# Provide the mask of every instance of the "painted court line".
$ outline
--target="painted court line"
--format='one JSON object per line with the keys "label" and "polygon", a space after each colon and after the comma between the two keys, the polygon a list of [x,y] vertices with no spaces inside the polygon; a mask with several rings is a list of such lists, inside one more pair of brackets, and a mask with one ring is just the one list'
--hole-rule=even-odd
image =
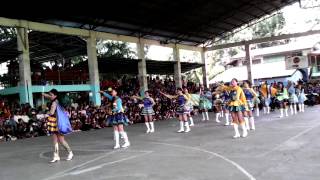
{"label": "painted court line", "polygon": [[97,166],[92,166],[92,167],[77,171],[73,172],[69,172],[85,166],[87,166],[86,165],[101,159],[111,155],[117,152],[118,151],[113,151],[93,159],[81,164],[75,166],[71,168],[65,170],[42,180],[50,180],[64,177],[68,175],[76,175],[87,172],[102,168],[104,166],[110,165],[121,162],[136,158],[143,155],[152,153],[154,151],[126,151],[129,152],[141,152],[145,154],[132,156],[118,160],[106,163],[101,164]]}
{"label": "painted court line", "polygon": [[101,156],[98,157],[88,161],[84,163],[80,164],[68,169],[58,173],[50,177],[43,179],[46,180],[50,180],[55,179],[61,177],[61,175],[62,175],[68,172],[73,170],[84,166],[91,163],[96,161],[102,158],[104,158],[110,155],[115,153],[115,151],[107,153],[105,155]]}
{"label": "painted court line", "polygon": [[319,125],[320,127],[320,123],[318,123],[318,124],[307,129],[299,133],[294,136],[293,136],[284,142],[278,145],[272,149],[268,151],[257,156],[258,157],[262,157],[274,152],[275,151],[279,150],[281,147],[289,142],[294,140],[305,134],[314,129],[318,127]]}
{"label": "painted court line", "polygon": [[257,180],[254,177],[241,166],[235,162],[217,153],[203,149],[195,147],[192,147],[180,145],[172,144],[157,142],[152,142],[155,144],[164,145],[174,147],[186,149],[190,149],[196,151],[204,152],[217,157],[233,165],[234,166],[241,172],[251,180]]}
{"label": "painted court line", "polygon": [[65,174],[67,175],[77,175],[88,172],[102,168],[102,167],[114,164],[121,162],[126,161],[137,158],[141,156],[145,156],[144,155],[152,153],[153,152],[147,152],[149,153],[145,153],[140,155],[131,156],[127,158],[124,158],[119,160],[113,161],[106,163],[101,164],[97,166],[95,166],[81,170],[72,172],[70,173]]}

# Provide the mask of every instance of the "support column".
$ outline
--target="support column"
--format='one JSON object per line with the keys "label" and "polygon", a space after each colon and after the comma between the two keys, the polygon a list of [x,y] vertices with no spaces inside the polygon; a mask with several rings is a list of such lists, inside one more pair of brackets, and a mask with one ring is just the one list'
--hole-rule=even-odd
{"label": "support column", "polygon": [[252,84],[253,86],[254,82],[254,79],[252,73],[252,59],[250,53],[250,44],[245,44],[245,51],[246,55],[245,57],[247,64],[248,82],[249,80]]}
{"label": "support column", "polygon": [[173,57],[176,62],[175,61],[174,68],[174,78],[176,86],[176,88],[182,88],[182,83],[181,72],[181,68],[180,55],[179,50],[176,45],[173,49]]}
{"label": "support column", "polygon": [[30,58],[29,51],[28,30],[24,28],[18,28],[16,29],[17,33],[17,47],[19,52],[22,52],[19,56],[19,75],[20,79],[19,86],[19,91],[20,103],[22,104],[29,103],[32,108],[33,106],[32,83],[31,76]]}
{"label": "support column", "polygon": [[201,53],[200,51],[201,55],[201,60],[204,65],[202,68],[203,78],[203,86],[207,88],[209,88],[208,72],[208,66],[205,56],[205,51],[203,47]]}
{"label": "support column", "polygon": [[89,38],[87,40],[87,50],[88,62],[89,76],[91,89],[92,97],[92,101],[96,107],[101,105],[101,97],[99,91],[100,91],[100,87],[99,74],[97,57],[96,42],[96,37],[94,33],[91,33]]}
{"label": "support column", "polygon": [[140,87],[140,94],[143,95],[146,90],[148,90],[147,73],[146,61],[144,49],[144,43],[139,40],[138,44],[137,42],[137,47],[138,59],[142,60],[138,62],[138,75]]}

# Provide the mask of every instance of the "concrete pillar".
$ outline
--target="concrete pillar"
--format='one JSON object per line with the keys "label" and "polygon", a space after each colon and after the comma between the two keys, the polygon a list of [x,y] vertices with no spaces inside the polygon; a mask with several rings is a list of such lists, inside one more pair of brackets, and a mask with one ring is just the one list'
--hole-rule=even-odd
{"label": "concrete pillar", "polygon": [[180,58],[179,49],[175,46],[173,49],[173,57],[175,61],[174,68],[174,78],[176,86],[176,88],[182,88],[181,70],[181,65]]}
{"label": "concrete pillar", "polygon": [[89,76],[90,80],[91,92],[92,94],[91,99],[95,106],[100,106],[101,104],[101,97],[99,92],[100,90],[100,83],[99,78],[98,63],[97,58],[96,41],[96,37],[94,33],[91,33],[89,38],[87,40],[87,50],[88,62]]}
{"label": "concrete pillar", "polygon": [[247,69],[248,77],[248,81],[250,81],[253,85],[254,83],[254,79],[252,73],[252,59],[250,53],[250,44],[245,44],[245,51],[246,55],[245,59],[247,63]]}
{"label": "concrete pillar", "polygon": [[142,96],[144,93],[144,91],[148,90],[147,73],[146,61],[144,49],[144,43],[139,40],[139,42],[137,44],[137,49],[138,59],[140,59],[140,61],[138,63],[138,75],[140,87],[140,92]]}
{"label": "concrete pillar", "polygon": [[207,88],[209,88],[208,72],[208,66],[205,56],[205,54],[204,47],[200,53],[201,53],[201,60],[204,65],[202,68],[203,78],[203,86]]}
{"label": "concrete pillar", "polygon": [[33,107],[32,83],[31,76],[30,58],[29,51],[28,30],[24,28],[17,28],[17,45],[18,51],[22,52],[19,56],[19,75],[20,79],[19,86],[19,91],[20,103],[23,104],[28,103]]}

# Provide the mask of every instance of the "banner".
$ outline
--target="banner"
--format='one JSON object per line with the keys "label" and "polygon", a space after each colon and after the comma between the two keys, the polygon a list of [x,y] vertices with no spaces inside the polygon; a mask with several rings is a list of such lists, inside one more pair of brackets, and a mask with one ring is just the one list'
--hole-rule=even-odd
{"label": "banner", "polygon": [[286,57],[285,61],[286,69],[288,70],[295,69],[299,69],[308,68],[308,61],[306,56],[290,56]]}

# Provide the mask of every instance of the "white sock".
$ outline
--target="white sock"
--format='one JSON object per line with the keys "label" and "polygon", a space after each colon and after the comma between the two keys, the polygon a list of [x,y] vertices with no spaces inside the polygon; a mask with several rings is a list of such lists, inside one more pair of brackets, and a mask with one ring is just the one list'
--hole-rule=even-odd
{"label": "white sock", "polygon": [[294,113],[297,114],[297,106],[298,105],[294,104]]}
{"label": "white sock", "polygon": [[260,111],[258,107],[256,109],[256,116],[259,117],[260,115]]}
{"label": "white sock", "polygon": [[223,116],[224,118],[224,112],[222,111],[220,113],[222,118]]}
{"label": "white sock", "polygon": [[205,120],[205,114],[206,113],[202,112],[203,119],[201,120]]}
{"label": "white sock", "polygon": [[280,117],[283,117],[283,113],[285,112],[283,112],[284,110],[285,109],[280,109]]}
{"label": "white sock", "polygon": [[154,126],[154,122],[151,121],[150,124],[150,128],[151,126],[150,131],[150,132],[154,132],[155,131]]}
{"label": "white sock", "polygon": [[250,117],[251,128],[254,130],[255,130],[255,122],[254,117]]}
{"label": "white sock", "polygon": [[248,117],[244,117],[245,123],[246,128],[249,130],[250,129],[249,122],[249,118]]}
{"label": "white sock", "polygon": [[292,114],[293,116],[294,112],[293,105],[290,105],[291,116]]}
{"label": "white sock", "polygon": [[267,114],[270,114],[270,107],[268,105],[267,110]]}
{"label": "white sock", "polygon": [[267,107],[263,107],[264,113],[265,115],[267,112]]}
{"label": "white sock", "polygon": [[208,112],[205,112],[207,119],[208,121],[209,119],[209,117]]}
{"label": "white sock", "polygon": [[302,112],[306,111],[305,110],[305,106],[306,105],[302,104]]}

